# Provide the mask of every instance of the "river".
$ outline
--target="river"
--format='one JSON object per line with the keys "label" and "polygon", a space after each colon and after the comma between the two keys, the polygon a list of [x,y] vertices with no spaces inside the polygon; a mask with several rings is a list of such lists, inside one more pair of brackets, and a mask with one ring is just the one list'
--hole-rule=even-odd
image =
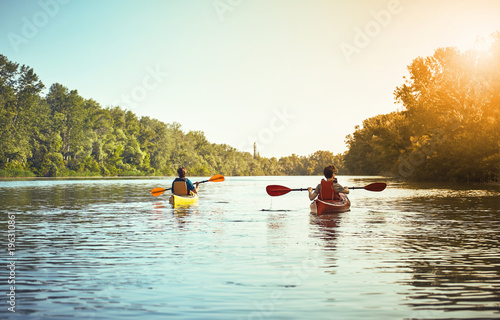
{"label": "river", "polygon": [[0,314],[2,319],[242,319],[475,319],[500,318],[500,190],[499,186],[414,183],[389,180],[382,177],[339,176],[339,183],[348,186],[363,186],[373,182],[388,182],[388,188],[380,193],[354,189],[349,195],[352,205],[349,212],[318,217],[310,214],[307,192],[295,191],[279,197],[271,197],[264,192],[267,185],[276,184],[294,188],[304,188],[318,184],[321,177],[227,177],[225,182],[210,182],[200,185],[200,203],[187,208],[173,208],[168,202],[168,192],[158,197],[151,197],[150,190],[155,187],[168,187],[172,179],[19,180],[0,181],[0,222],[2,233],[2,267],[0,271]]}

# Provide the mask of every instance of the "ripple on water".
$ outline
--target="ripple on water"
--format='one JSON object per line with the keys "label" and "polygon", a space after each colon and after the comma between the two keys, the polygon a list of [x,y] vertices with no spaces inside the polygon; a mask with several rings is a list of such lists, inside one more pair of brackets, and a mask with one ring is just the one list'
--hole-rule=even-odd
{"label": "ripple on water", "polygon": [[[20,281],[16,296],[23,315],[36,319],[102,319],[146,317],[150,319],[294,318],[331,319],[332,314],[340,318],[400,319],[405,318],[493,318],[500,313],[500,265],[498,200],[499,192],[493,188],[468,189],[451,186],[426,186],[392,182],[384,192],[377,193],[360,190],[351,192],[352,211],[337,215],[319,216],[309,215],[307,194],[295,193],[271,199],[265,192],[265,185],[277,184],[300,187],[317,184],[318,177],[227,178],[224,184],[203,184],[199,205],[185,209],[174,209],[166,202],[167,196],[152,198],[148,191],[166,182],[151,180],[69,181],[24,182],[8,186],[0,182],[2,228],[7,226],[6,213],[16,213],[16,258]],[[382,178],[342,177],[345,185],[364,185]],[[6,279],[6,270],[0,270],[0,278]]]}

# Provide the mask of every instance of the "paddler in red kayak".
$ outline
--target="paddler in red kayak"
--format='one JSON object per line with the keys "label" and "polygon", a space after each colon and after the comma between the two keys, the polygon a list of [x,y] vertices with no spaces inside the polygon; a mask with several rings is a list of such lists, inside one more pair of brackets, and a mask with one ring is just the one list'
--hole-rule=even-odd
{"label": "paddler in red kayak", "polygon": [[326,180],[322,179],[320,185],[319,183],[315,189],[311,187],[308,188],[310,200],[314,200],[318,195],[320,200],[336,200],[340,199],[339,193],[349,194],[349,190],[348,187],[344,187],[337,182],[335,176],[337,169],[333,164],[324,168],[324,175]]}

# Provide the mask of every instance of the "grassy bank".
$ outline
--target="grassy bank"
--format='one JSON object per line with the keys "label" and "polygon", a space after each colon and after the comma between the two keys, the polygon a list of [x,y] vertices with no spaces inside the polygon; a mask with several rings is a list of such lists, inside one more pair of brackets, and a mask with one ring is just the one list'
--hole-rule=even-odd
{"label": "grassy bank", "polygon": [[8,178],[19,177],[36,177],[36,175],[32,172],[28,170],[16,169],[0,169],[0,177]]}

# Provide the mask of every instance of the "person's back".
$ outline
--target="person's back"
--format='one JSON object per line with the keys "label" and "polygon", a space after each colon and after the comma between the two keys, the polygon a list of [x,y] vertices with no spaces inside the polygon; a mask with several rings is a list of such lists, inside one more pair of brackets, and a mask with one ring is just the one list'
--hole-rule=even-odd
{"label": "person's back", "polygon": [[177,170],[179,177],[174,180],[172,184],[172,193],[176,195],[190,195],[198,192],[198,188],[199,184],[195,182],[196,186],[187,178],[186,179],[187,170],[183,167],[181,167]]}
{"label": "person's back", "polygon": [[186,181],[186,179],[178,178],[176,178],[173,183],[172,186],[172,193],[176,195],[189,195],[188,187]]}
{"label": "person's back", "polygon": [[339,193],[343,193],[348,194],[349,192],[348,188],[338,184],[335,174],[338,171],[334,165],[331,165],[324,168],[324,173],[326,180],[322,180],[320,184],[319,183],[315,189],[311,187],[308,188],[310,200],[314,200],[318,195],[320,200],[335,200],[340,198]]}
{"label": "person's back", "polygon": [[334,182],[337,183],[336,179],[332,180],[322,180],[320,184],[318,199],[323,200],[338,200],[340,197],[338,193],[335,189]]}

